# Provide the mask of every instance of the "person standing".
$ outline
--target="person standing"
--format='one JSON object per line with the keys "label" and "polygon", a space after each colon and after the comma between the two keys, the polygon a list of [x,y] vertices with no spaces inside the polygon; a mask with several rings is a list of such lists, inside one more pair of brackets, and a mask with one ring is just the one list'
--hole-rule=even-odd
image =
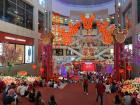
{"label": "person standing", "polygon": [[103,105],[103,95],[105,91],[105,86],[104,86],[102,81],[101,80],[97,83],[96,87],[97,91],[97,96],[96,100],[98,103],[98,99],[100,96],[101,101],[100,105]]}
{"label": "person standing", "polygon": [[83,86],[84,92],[87,96],[88,94],[88,79],[85,75],[83,82]]}
{"label": "person standing", "polygon": [[131,105],[132,98],[127,91],[126,93],[125,91],[125,96],[123,97],[124,103],[126,105]]}
{"label": "person standing", "polygon": [[55,102],[55,98],[52,94],[52,96],[50,96],[50,102],[49,100],[48,105],[57,105],[56,100]]}
{"label": "person standing", "polygon": [[113,105],[122,105],[121,99],[119,95],[117,94],[116,93],[115,99]]}

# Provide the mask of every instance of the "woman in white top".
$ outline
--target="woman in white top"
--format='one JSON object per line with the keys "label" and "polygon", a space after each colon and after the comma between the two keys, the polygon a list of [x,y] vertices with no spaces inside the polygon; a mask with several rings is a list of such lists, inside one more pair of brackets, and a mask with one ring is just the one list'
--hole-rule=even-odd
{"label": "woman in white top", "polygon": [[111,88],[110,90],[111,87],[109,83],[106,83],[105,88],[106,86],[105,92],[107,93],[111,93]]}

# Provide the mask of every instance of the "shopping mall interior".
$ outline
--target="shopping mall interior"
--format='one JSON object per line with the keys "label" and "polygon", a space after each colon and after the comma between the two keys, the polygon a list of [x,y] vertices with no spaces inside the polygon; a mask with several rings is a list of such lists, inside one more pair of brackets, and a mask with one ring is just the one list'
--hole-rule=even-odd
{"label": "shopping mall interior", "polygon": [[140,50],[140,0],[0,0],[0,101],[0,105],[140,105]]}

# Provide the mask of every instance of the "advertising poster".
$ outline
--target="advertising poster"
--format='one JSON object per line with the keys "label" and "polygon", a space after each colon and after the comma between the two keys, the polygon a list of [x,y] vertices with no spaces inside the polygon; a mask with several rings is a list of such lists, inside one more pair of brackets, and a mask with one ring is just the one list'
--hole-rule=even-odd
{"label": "advertising poster", "polygon": [[31,46],[25,46],[25,63],[32,63],[33,61],[33,47]]}

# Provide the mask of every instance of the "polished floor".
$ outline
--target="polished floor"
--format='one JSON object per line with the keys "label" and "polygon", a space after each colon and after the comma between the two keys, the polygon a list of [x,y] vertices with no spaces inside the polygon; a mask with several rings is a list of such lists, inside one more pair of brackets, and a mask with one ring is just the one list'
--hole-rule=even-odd
{"label": "polished floor", "polygon": [[[42,92],[43,98],[46,102],[47,104],[50,95],[54,95],[58,104],[59,105],[100,105],[99,102],[97,104],[96,100],[96,96],[95,85],[91,84],[89,86],[89,95],[87,95],[83,94],[82,88],[80,84],[68,84],[65,88],[60,90],[60,89],[44,88],[40,88],[38,89]],[[112,105],[114,97],[114,94],[105,94],[104,97],[104,105]],[[20,96],[20,101],[19,105],[34,105],[33,103],[27,102],[29,101],[25,98],[21,98]],[[1,100],[0,98],[0,105],[2,105]]]}

